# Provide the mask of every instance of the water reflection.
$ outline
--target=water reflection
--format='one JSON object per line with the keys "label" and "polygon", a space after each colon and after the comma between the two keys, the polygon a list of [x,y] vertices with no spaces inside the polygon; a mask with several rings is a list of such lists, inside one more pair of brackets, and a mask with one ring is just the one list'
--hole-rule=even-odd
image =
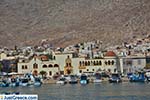
{"label": "water reflection", "polygon": [[83,86],[79,84],[73,85],[68,84],[66,85],[60,86],[62,85],[51,84],[43,85],[40,87],[22,87],[10,88],[12,87],[4,88],[0,88],[1,93],[2,92],[5,91],[14,92],[18,91],[22,93],[23,94],[38,94],[39,98],[39,100],[150,100],[150,95],[149,97],[150,89],[150,84],[144,83],[126,83],[116,84],[103,83],[99,84],[91,84],[85,85]]}

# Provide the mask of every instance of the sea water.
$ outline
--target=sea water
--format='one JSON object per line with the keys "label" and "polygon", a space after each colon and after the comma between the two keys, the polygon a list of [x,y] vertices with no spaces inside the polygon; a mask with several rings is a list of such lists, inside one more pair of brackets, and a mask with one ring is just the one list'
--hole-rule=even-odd
{"label": "sea water", "polygon": [[39,99],[40,100],[150,100],[150,83],[121,83],[117,84],[111,83],[101,83],[99,84],[90,84],[84,85],[76,84],[72,85],[68,84],[64,85],[52,84],[43,84],[42,86],[38,87],[0,87],[0,92],[19,92],[22,94],[37,94]]}

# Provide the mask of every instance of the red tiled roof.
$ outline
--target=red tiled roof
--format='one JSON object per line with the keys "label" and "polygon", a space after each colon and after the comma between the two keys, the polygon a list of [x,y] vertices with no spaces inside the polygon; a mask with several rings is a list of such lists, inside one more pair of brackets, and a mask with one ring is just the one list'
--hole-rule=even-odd
{"label": "red tiled roof", "polygon": [[116,55],[113,51],[110,51],[106,52],[105,56],[116,56]]}

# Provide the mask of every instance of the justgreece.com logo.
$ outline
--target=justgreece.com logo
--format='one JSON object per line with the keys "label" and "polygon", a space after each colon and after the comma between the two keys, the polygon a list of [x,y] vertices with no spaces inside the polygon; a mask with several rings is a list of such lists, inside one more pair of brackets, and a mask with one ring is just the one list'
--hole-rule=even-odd
{"label": "justgreece.com logo", "polygon": [[38,95],[0,95],[0,100],[38,100]]}
{"label": "justgreece.com logo", "polygon": [[0,100],[3,100],[3,95],[0,95]]}

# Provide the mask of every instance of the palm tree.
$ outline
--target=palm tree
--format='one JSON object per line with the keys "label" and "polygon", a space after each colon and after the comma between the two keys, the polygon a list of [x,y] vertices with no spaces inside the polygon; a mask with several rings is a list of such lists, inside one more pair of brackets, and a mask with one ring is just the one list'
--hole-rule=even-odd
{"label": "palm tree", "polygon": [[42,71],[44,70],[40,71],[40,73],[42,76],[43,79],[44,75],[46,75],[46,71]]}

